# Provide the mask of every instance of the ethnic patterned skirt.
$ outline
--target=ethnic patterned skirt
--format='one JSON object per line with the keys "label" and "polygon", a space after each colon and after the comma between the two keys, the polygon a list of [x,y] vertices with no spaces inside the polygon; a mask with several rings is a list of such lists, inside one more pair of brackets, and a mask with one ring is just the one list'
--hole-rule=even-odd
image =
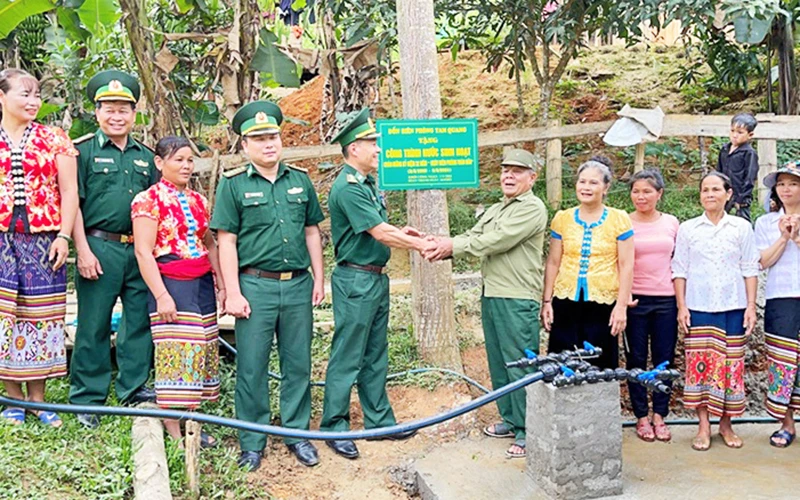
{"label": "ethnic patterned skirt", "polygon": [[176,280],[162,276],[165,286],[176,304],[178,319],[172,323],[163,322],[157,313],[155,298],[150,294],[148,302],[152,334],[155,350],[155,387],[158,406],[167,408],[196,409],[203,400],[216,400],[219,395],[219,361],[216,298],[212,274],[208,273],[203,277],[191,280]]}
{"label": "ethnic patterned skirt", "polygon": [[766,301],[764,324],[768,363],[768,385],[766,403],[767,412],[773,417],[780,420],[784,418],[788,408],[800,410],[800,379],[798,375],[798,365],[800,365],[800,298],[777,298]]}
{"label": "ethnic patterned skirt", "polygon": [[744,354],[746,341],[743,324],[744,309],[714,313],[691,311],[691,327],[685,339],[686,365],[684,396],[684,407],[691,408],[705,406],[712,415],[718,416],[727,415],[734,416],[741,415],[745,408],[744,367]]}
{"label": "ethnic patterned skirt", "polygon": [[0,379],[19,382],[61,377],[67,374],[64,328],[66,308],[66,265],[54,272],[48,259],[50,246],[56,236],[57,232],[31,233],[12,232],[0,232]]}

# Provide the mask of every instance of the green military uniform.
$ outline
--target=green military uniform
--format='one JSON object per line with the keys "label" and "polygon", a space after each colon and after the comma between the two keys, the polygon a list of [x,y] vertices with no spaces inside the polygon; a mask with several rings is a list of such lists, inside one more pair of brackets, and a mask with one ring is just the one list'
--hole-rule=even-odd
{"label": "green military uniform", "polygon": [[[524,349],[539,350],[539,314],[543,283],[543,247],[547,221],[547,210],[542,201],[528,190],[519,196],[492,205],[471,230],[453,239],[453,257],[468,255],[480,258],[483,283],[482,304],[482,323],[492,386],[496,389],[523,377],[531,369],[517,368],[506,368],[505,363],[524,356]],[[499,412],[506,426],[514,432],[516,440],[525,440],[525,419],[526,397],[525,391],[516,391],[497,400]],[[534,168],[535,157],[525,150],[510,150],[505,157],[502,164]]]}
{"label": "green military uniform", "polygon": [[[129,136],[124,150],[120,150],[101,130],[78,143],[78,175],[80,206],[89,245],[104,271],[96,281],[76,276],[76,286],[78,297],[78,324],[71,362],[71,386],[69,399],[72,404],[102,405],[108,396],[112,375],[112,366],[110,353],[111,317],[117,298],[121,298],[124,311],[123,320],[116,342],[116,357],[118,372],[115,385],[118,399],[124,401],[145,384],[149,376],[153,349],[147,305],[148,294],[147,287],[140,274],[132,242],[131,203],[135,195],[156,183],[159,176],[154,164],[153,152]],[[105,71],[92,77],[86,90],[93,101],[126,101],[134,103],[138,100],[139,86],[134,77],[118,71]],[[92,229],[110,233],[113,237],[98,237],[89,234]]]}
{"label": "green military uniform", "polygon": [[[283,275],[269,278],[242,273],[238,277],[242,294],[251,306],[250,318],[237,318],[235,324],[236,343],[238,348],[235,399],[236,418],[268,425],[271,421],[268,367],[273,338],[276,334],[282,376],[280,402],[281,421],[284,428],[309,429],[311,406],[310,380],[311,368],[311,338],[313,327],[312,295],[313,279],[307,270],[311,263],[305,237],[305,228],[319,224],[324,219],[313,184],[304,170],[281,163],[274,182],[266,180],[252,164],[226,172],[219,186],[210,228],[237,234],[237,252],[240,270],[254,269]],[[282,118],[279,108],[271,103],[258,101],[240,108],[233,122],[234,131],[243,135],[258,133],[278,133]],[[266,444],[266,435],[247,431],[239,431],[241,451],[262,451]],[[302,440],[286,438],[285,444],[293,444]]]}
{"label": "green military uniform", "polygon": [[[333,272],[331,281],[335,328],[327,371],[323,414],[320,429],[330,431],[345,431],[349,429],[351,387],[356,383],[363,411],[365,429],[395,425],[396,421],[385,388],[388,366],[387,330],[389,313],[389,278],[378,269],[385,267],[390,257],[390,249],[372,237],[367,230],[387,221],[386,208],[378,192],[375,177],[363,174],[346,164],[332,186],[329,195],[329,210],[337,266]],[[359,139],[369,139],[377,136],[375,129],[368,117],[368,109],[348,117],[335,141],[345,146]]]}

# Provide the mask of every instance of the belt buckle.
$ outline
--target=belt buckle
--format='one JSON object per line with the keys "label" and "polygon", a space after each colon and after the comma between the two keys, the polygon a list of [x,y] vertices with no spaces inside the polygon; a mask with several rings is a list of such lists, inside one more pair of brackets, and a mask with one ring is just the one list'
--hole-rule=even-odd
{"label": "belt buckle", "polygon": [[131,235],[127,235],[123,234],[121,235],[120,236],[120,242],[124,244],[129,244],[133,243],[133,236]]}
{"label": "belt buckle", "polygon": [[284,281],[291,280],[292,278],[293,273],[291,271],[289,272],[281,272],[280,275],[279,279],[280,281]]}

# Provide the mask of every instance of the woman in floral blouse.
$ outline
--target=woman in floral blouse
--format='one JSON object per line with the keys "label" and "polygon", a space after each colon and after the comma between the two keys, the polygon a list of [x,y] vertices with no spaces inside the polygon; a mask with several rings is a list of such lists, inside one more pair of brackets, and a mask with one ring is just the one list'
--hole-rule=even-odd
{"label": "woman in floral blouse", "polygon": [[[25,399],[21,384],[27,383],[27,400],[43,402],[46,379],[66,376],[66,354],[64,342],[64,323],[66,308],[66,260],[68,256],[70,237],[78,206],[76,150],[63,130],[43,126],[34,121],[42,103],[37,80],[26,72],[14,68],[0,72],[0,236],[0,375],[9,398]],[[26,415],[21,408],[8,407],[2,413],[2,418],[15,425],[23,424]],[[63,423],[56,413],[46,411],[33,412],[47,426],[58,427]]]}
{"label": "woman in floral blouse", "polygon": [[[157,143],[155,162],[163,176],[159,182],[136,196],[132,204],[135,250],[141,273],[150,291],[149,307],[152,333],[155,349],[155,387],[158,405],[167,408],[195,410],[204,400],[216,400],[219,394],[217,300],[224,304],[224,288],[220,288],[215,296],[214,275],[219,268],[216,244],[209,230],[209,212],[207,198],[187,187],[194,168],[193,153],[187,140],[179,137],[165,137]],[[169,434],[177,440],[181,437],[179,422],[173,420],[164,422]],[[201,440],[204,447],[212,446],[216,443],[210,436],[203,434]]]}
{"label": "woman in floral blouse", "polygon": [[720,417],[719,432],[725,444],[732,448],[741,448],[742,440],[732,430],[731,417],[741,415],[745,408],[744,371],[744,353],[746,341],[756,322],[755,304],[759,266],[759,257],[752,228],[747,220],[726,214],[724,207],[733,194],[729,178],[719,172],[711,172],[701,179],[700,193],[704,214],[681,224],[678,231],[672,267],[678,314],[678,326],[685,334],[686,378],[684,392],[684,407],[696,409],[699,421],[698,432],[691,445],[695,450],[706,451],[712,442],[709,414]]}

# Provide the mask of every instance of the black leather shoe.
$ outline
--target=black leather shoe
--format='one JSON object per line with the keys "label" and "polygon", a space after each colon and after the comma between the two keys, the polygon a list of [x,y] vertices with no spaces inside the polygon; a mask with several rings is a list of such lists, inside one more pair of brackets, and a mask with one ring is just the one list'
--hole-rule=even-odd
{"label": "black leather shoe", "polygon": [[359,452],[354,442],[350,440],[334,440],[330,441],[326,441],[326,445],[330,447],[333,451],[342,456],[349,459],[354,459],[359,456]]}
{"label": "black leather shoe", "polygon": [[318,465],[319,461],[317,449],[313,444],[306,440],[293,444],[286,445],[289,451],[293,453],[299,462],[304,466],[311,467]]}
{"label": "black leather shoe", "polygon": [[400,441],[406,440],[412,437],[417,434],[418,430],[410,430],[390,435],[381,437],[366,438],[367,441],[381,441],[385,440]]}
{"label": "black leather shoe", "polygon": [[98,415],[92,414],[76,414],[76,418],[80,424],[89,429],[97,429],[100,425],[100,419]]}
{"label": "black leather shoe", "polygon": [[253,472],[259,469],[261,464],[262,454],[261,452],[251,451],[242,451],[238,460],[237,464],[240,468],[245,469],[249,472]]}
{"label": "black leather shoe", "polygon": [[156,394],[154,389],[149,388],[145,386],[142,386],[130,396],[125,402],[126,404],[131,405],[135,405],[141,403],[147,402],[156,403]]}

